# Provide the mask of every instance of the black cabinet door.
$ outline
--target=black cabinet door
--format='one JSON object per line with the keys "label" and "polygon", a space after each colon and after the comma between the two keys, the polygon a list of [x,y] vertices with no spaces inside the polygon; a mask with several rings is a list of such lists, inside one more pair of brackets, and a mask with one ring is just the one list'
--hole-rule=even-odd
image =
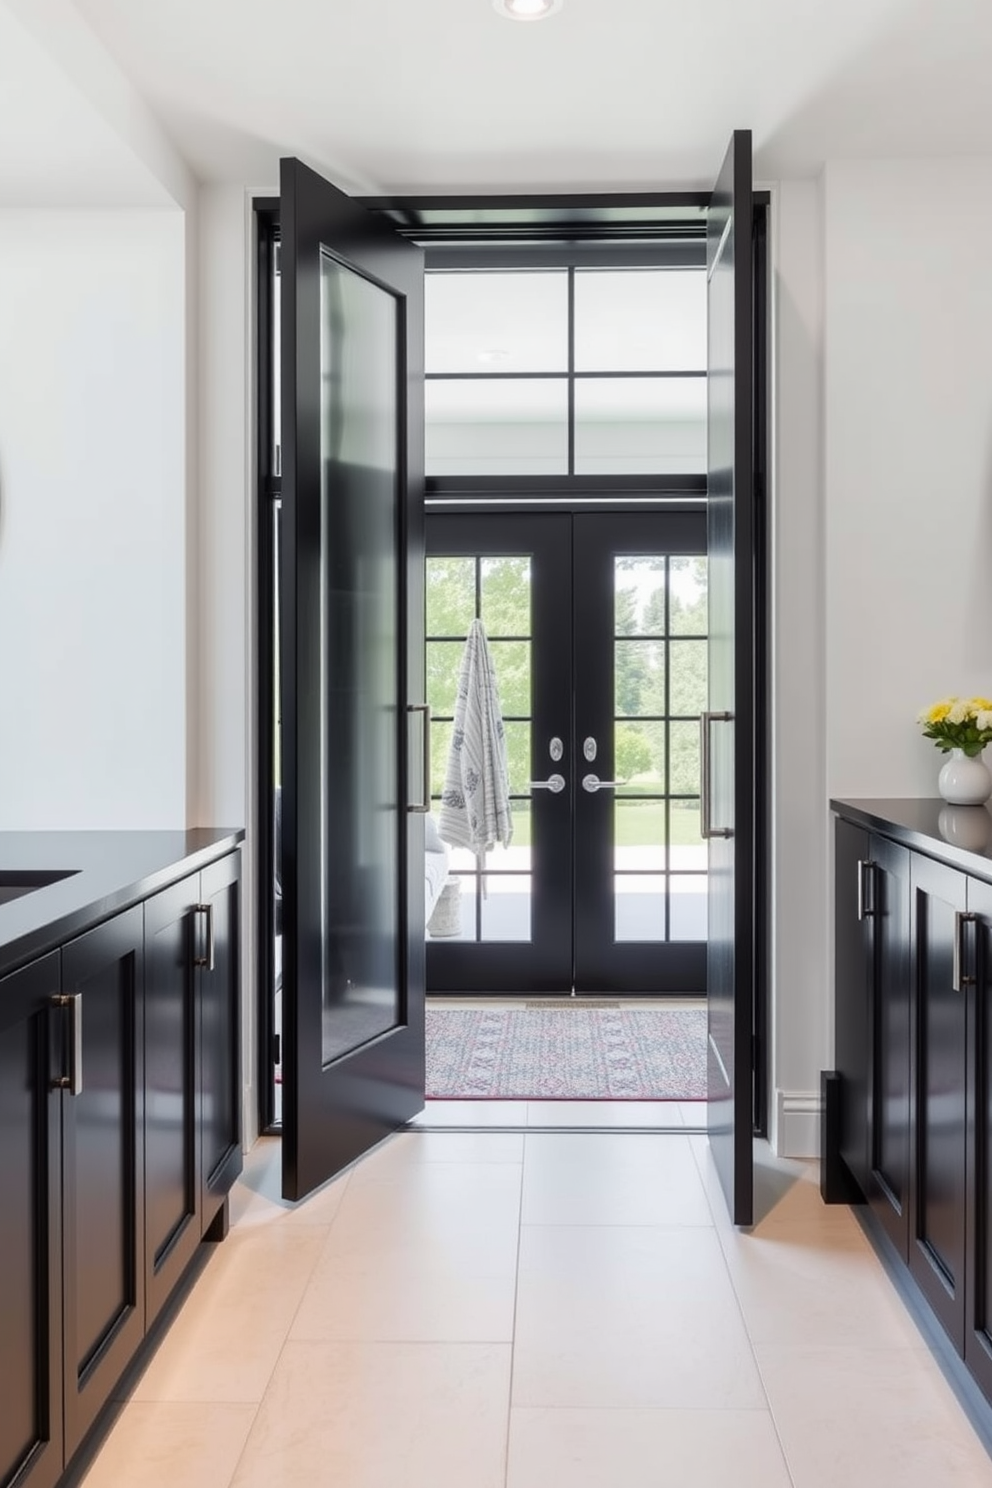
{"label": "black cabinet door", "polygon": [[140,905],[117,916],[62,948],[62,990],[73,1002],[64,1010],[67,1024],[79,1027],[66,1052],[78,1093],[67,1089],[62,1098],[64,1347],[63,1384],[66,1457],[73,1452],[108,1397],[141,1340],[144,1329],[142,1086],[142,975],[143,913]]}
{"label": "black cabinet door", "polygon": [[51,1488],[63,1470],[62,1398],[62,1323],[59,1092],[54,1085],[56,1074],[54,1041],[61,1015],[51,1002],[59,992],[59,958],[56,952],[0,981],[0,1179],[3,1197],[0,1214],[0,1483]]}
{"label": "black cabinet door", "polygon": [[975,976],[973,994],[969,997],[968,1138],[967,1167],[969,1182],[967,1209],[965,1362],[988,1400],[992,1401],[992,885],[968,879],[968,911],[976,917],[972,954],[965,958],[965,975]]}
{"label": "black cabinet door", "polygon": [[200,1165],[196,1068],[197,1020],[192,945],[195,912],[199,897],[199,875],[194,875],[150,898],[145,904],[144,1021],[145,1284],[146,1328],[158,1313],[192,1257],[200,1240]]}
{"label": "black cabinet door", "polygon": [[200,875],[200,912],[198,916],[196,953],[200,1030],[200,1113],[201,1231],[210,1227],[242,1165],[241,1130],[240,1030],[240,853],[234,853],[205,868]]}
{"label": "black cabinet door", "polygon": [[835,946],[835,1066],[841,1078],[840,1154],[863,1194],[868,1190],[869,1153],[868,1098],[869,1085],[871,978],[871,906],[866,897],[871,870],[869,862],[869,837],[867,831],[841,819],[835,825],[835,885],[834,904]]}
{"label": "black cabinet door", "polygon": [[965,1287],[967,1005],[962,965],[956,952],[967,906],[967,878],[962,874],[915,853],[912,860],[912,911],[916,993],[912,1099],[914,1140],[911,1185],[909,1266],[912,1273],[959,1352],[964,1352]]}
{"label": "black cabinet door", "polygon": [[880,1222],[904,1261],[908,1259],[911,1017],[912,1005],[910,902],[910,852],[890,842],[873,836],[870,841],[870,886],[874,947],[872,977],[870,1098],[870,1164],[867,1196]]}

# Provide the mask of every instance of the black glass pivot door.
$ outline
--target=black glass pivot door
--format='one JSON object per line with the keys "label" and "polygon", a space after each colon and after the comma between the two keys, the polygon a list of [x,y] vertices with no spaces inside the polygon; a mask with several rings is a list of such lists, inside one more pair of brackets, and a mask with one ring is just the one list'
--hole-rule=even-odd
{"label": "black glass pivot door", "polygon": [[708,1124],[710,1143],[732,1220],[745,1226],[753,1220],[753,1051],[755,962],[755,781],[757,768],[755,691],[754,364],[753,200],[750,132],[736,132],[711,197],[708,219],[708,544],[710,572],[709,702],[703,720],[703,829],[710,846],[710,929],[708,947]]}
{"label": "black glass pivot door", "polygon": [[469,625],[478,616],[486,628],[504,718],[513,820],[512,841],[488,853],[483,862],[455,848],[450,872],[458,886],[459,916],[427,941],[428,989],[443,994],[699,994],[706,988],[707,864],[699,817],[699,718],[707,698],[705,515],[700,511],[642,513],[429,514],[426,611],[428,692],[432,708],[433,807],[438,813],[451,749],[458,670]]}
{"label": "black glass pivot door", "polygon": [[297,160],[281,164],[281,326],[283,498],[281,560],[283,996],[283,1192],[291,1200],[301,1197],[422,1108],[424,1095],[424,930],[422,796],[423,709],[423,403],[423,255]]}

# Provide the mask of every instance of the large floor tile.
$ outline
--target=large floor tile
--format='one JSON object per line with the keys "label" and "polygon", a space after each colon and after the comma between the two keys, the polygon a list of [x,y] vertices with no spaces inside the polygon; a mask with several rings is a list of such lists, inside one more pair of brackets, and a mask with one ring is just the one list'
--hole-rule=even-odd
{"label": "large floor tile", "polygon": [[681,1410],[543,1410],[514,1408],[511,1415],[507,1488],[620,1488],[748,1488],[793,1488],[770,1415],[766,1410],[733,1411]]}
{"label": "large floor tile", "polygon": [[86,1488],[163,1488],[228,1488],[256,1414],[256,1405],[170,1402],[131,1403],[124,1408],[83,1481]]}
{"label": "large floor tile", "polygon": [[930,1355],[920,1350],[903,1350],[757,1346],[756,1353],[773,1415],[796,1488],[977,1488],[992,1488],[992,1464]]}
{"label": "large floor tile", "polygon": [[524,1127],[527,1120],[527,1102],[522,1100],[444,1100],[427,1100],[424,1110],[409,1124],[413,1128],[420,1126],[435,1127],[446,1126],[479,1128],[508,1126],[513,1127]]}
{"label": "large floor tile", "polygon": [[231,1192],[230,1203],[231,1226],[238,1231],[276,1223],[283,1225],[312,1225],[329,1226],[334,1218],[350,1178],[351,1170],[346,1171],[299,1202],[292,1202],[282,1198],[282,1140],[277,1137],[265,1137],[260,1139],[246,1156],[244,1170]]}
{"label": "large floor tile", "polygon": [[328,1253],[373,1264],[378,1256],[402,1249],[408,1256],[421,1256],[442,1265],[456,1265],[467,1249],[484,1258],[487,1275],[514,1269],[519,1223],[522,1168],[520,1164],[436,1163],[409,1164],[349,1186],[328,1236]]}
{"label": "large floor tile", "polygon": [[670,1229],[603,1225],[595,1227],[523,1227],[517,1299],[513,1400],[520,1407],[756,1409],[766,1404],[719,1242],[711,1229],[684,1227]]}
{"label": "large floor tile", "polygon": [[674,1101],[576,1101],[529,1101],[527,1111],[527,1123],[529,1127],[577,1127],[608,1128],[641,1127],[682,1128],[681,1103]]}
{"label": "large floor tile", "polygon": [[516,1288],[517,1232],[478,1234],[462,1229],[439,1240],[413,1240],[396,1224],[389,1235],[378,1234],[373,1245],[355,1246],[345,1227],[331,1237],[303,1297],[290,1335],[293,1340],[330,1341],[371,1341],[512,1342]]}
{"label": "large floor tile", "polygon": [[712,1225],[712,1218],[705,1191],[686,1139],[679,1135],[605,1134],[527,1134],[525,1148],[522,1223],[532,1225]]}
{"label": "large floor tile", "polygon": [[232,1233],[211,1259],[133,1391],[132,1398],[145,1401],[173,1401],[256,1402],[260,1401],[328,1234],[324,1228],[315,1226],[272,1226],[238,1235]]}
{"label": "large floor tile", "polygon": [[392,1136],[355,1164],[350,1173],[350,1183],[355,1184],[380,1180],[408,1166],[424,1163],[523,1163],[524,1133],[502,1132],[419,1131],[407,1129]]}
{"label": "large floor tile", "polygon": [[731,1276],[752,1343],[796,1343],[873,1348],[924,1347],[922,1337],[871,1248],[858,1229],[842,1231],[828,1226],[791,1224],[745,1234],[723,1232],[721,1236]]}
{"label": "large floor tile", "polygon": [[389,1488],[503,1488],[511,1352],[509,1345],[367,1344],[290,1343],[286,1346],[255,1423],[233,1483],[239,1488]]}

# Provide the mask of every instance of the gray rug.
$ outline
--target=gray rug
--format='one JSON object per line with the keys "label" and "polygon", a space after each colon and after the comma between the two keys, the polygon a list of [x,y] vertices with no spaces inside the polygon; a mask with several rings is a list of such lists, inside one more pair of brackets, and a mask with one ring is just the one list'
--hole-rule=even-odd
{"label": "gray rug", "polygon": [[542,1008],[525,1007],[492,1009],[434,1008],[427,1009],[427,1098],[462,1099],[607,1100],[693,1100],[706,1098],[706,1011],[702,1009],[570,1007]]}

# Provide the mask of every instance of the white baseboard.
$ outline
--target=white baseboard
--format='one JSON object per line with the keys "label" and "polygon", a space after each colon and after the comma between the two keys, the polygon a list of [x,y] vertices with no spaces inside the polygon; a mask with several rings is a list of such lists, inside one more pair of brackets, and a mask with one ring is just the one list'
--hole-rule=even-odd
{"label": "white baseboard", "polygon": [[778,1155],[787,1158],[818,1158],[821,1103],[819,1092],[803,1092],[785,1091],[778,1089],[776,1093],[776,1126]]}

